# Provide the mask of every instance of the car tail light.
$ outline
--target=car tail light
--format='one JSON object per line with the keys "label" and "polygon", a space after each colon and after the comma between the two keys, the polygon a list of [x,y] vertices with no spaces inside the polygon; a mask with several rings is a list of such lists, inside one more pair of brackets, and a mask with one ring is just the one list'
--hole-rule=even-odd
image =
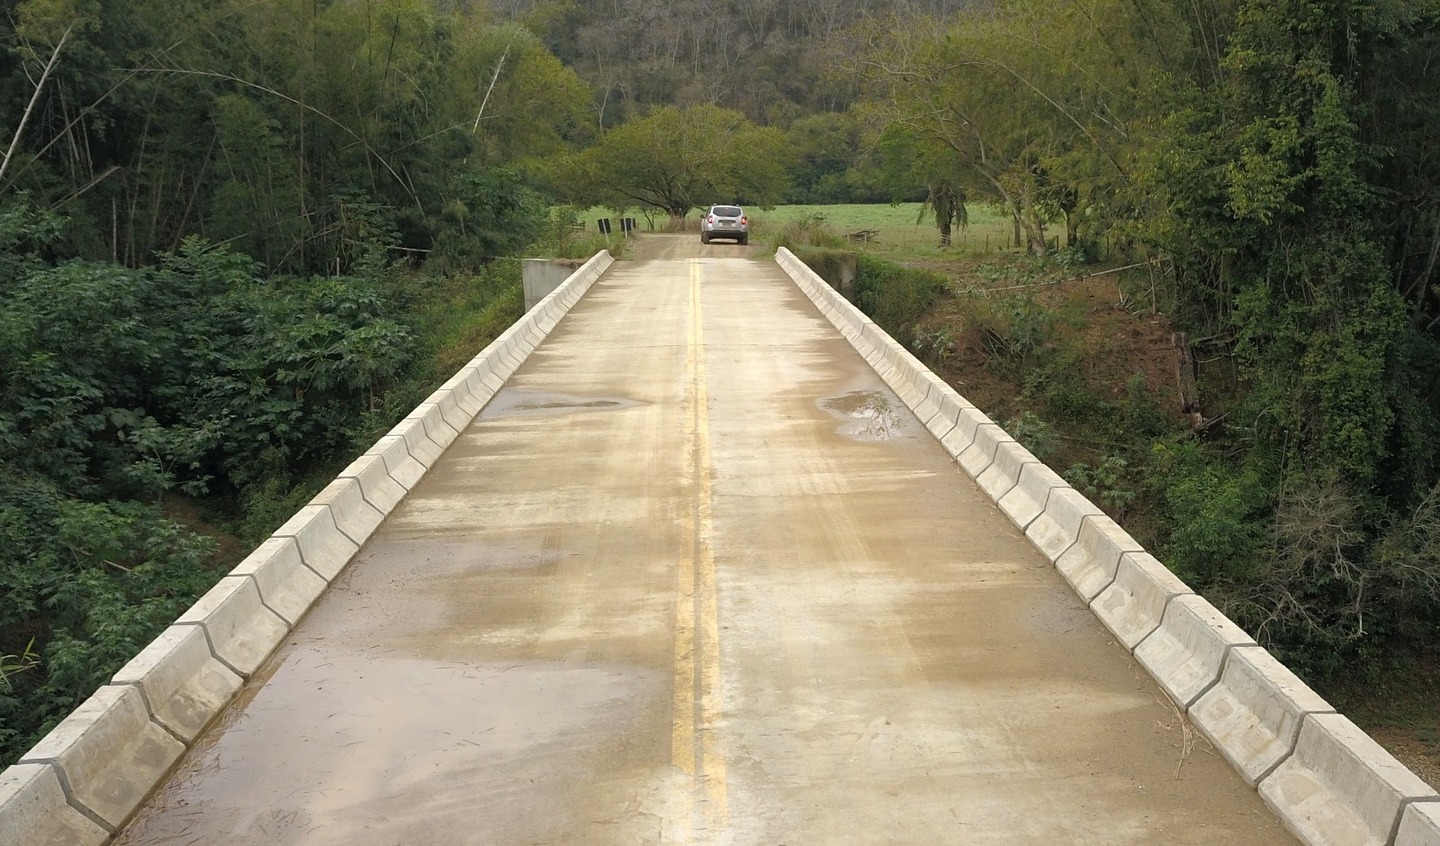
{"label": "car tail light", "polygon": [[748,216],[742,216],[739,221],[741,225],[748,225]]}
{"label": "car tail light", "polygon": [[707,222],[713,224],[715,221],[715,216],[712,214],[707,217]]}

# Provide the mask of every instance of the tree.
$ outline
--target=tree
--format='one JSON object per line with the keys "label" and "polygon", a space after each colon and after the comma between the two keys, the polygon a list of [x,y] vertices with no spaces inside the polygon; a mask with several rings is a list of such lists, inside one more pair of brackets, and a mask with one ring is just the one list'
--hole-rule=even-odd
{"label": "tree", "polygon": [[923,194],[917,225],[927,213],[933,214],[941,247],[951,246],[953,227],[957,224],[963,228],[968,225],[968,212],[965,205],[967,190],[964,180],[967,174],[962,162],[948,146],[933,139],[923,138],[898,124],[886,128],[876,143],[882,178],[890,189],[892,202],[901,202],[913,195]]}
{"label": "tree", "polygon": [[1133,193],[1131,161],[1150,136],[1147,123],[1168,104],[1157,99],[1155,79],[1167,73],[1166,57],[1183,62],[1186,29],[1175,8],[1163,0],[1076,0],[1063,4],[1015,2],[970,11],[955,18],[948,29],[896,20],[877,25],[853,65],[869,95],[862,110],[878,124],[903,130],[918,145],[944,148],[946,155],[926,151],[928,159],[948,158],[954,169],[950,177],[972,197],[987,197],[1007,208],[1015,223],[1017,244],[1039,253],[1046,250],[1046,224],[1067,214],[1072,224],[1084,191],[1086,206],[1106,206],[1110,216],[1123,218]]}
{"label": "tree", "polygon": [[707,105],[684,109],[666,107],[610,130],[593,146],[561,167],[577,200],[620,207],[637,205],[664,210],[675,222],[683,219],[691,209],[722,201],[770,207],[783,197],[786,187],[786,136],[778,129],[758,127],[734,111]]}

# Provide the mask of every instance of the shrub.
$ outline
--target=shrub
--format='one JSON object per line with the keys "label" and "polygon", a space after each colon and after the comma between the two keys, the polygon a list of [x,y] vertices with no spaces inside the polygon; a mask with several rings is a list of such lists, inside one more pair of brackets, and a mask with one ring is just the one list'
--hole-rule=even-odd
{"label": "shrub", "polygon": [[946,288],[946,280],[937,273],[903,267],[862,253],[857,256],[854,303],[893,338],[913,338],[915,325]]}

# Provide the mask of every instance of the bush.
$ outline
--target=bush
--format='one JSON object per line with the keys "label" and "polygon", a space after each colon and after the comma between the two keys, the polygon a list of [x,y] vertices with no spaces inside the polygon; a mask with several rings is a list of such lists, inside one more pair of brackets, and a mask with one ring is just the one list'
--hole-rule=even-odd
{"label": "bush", "polygon": [[937,273],[903,267],[863,253],[857,256],[857,268],[854,291],[854,303],[892,337],[898,339],[913,338],[915,326],[935,301],[946,289],[946,279]]}
{"label": "bush", "polygon": [[783,247],[795,251],[808,247],[815,247],[830,250],[836,250],[844,247],[844,239],[829,227],[823,214],[815,213],[787,222],[771,240],[772,245],[777,249]]}

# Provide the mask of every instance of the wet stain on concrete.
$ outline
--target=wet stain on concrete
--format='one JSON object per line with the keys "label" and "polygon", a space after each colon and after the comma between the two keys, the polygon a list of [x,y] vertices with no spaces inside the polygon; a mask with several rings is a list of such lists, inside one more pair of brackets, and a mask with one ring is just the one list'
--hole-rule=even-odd
{"label": "wet stain on concrete", "polygon": [[525,416],[557,416],[569,413],[619,409],[640,405],[637,401],[623,397],[590,397],[579,395],[509,388],[493,398],[480,415],[480,419],[492,420],[506,417]]}
{"label": "wet stain on concrete", "polygon": [[821,400],[821,407],[845,421],[838,432],[859,441],[889,441],[907,434],[904,430],[904,412],[897,409],[898,404],[886,393],[879,391],[855,391],[839,396]]}
{"label": "wet stain on concrete", "polygon": [[[291,649],[277,667],[271,684],[253,692],[243,716],[189,762],[163,798],[187,812],[139,819],[121,841],[128,844],[180,843],[198,832],[223,833],[228,844],[294,844],[518,842],[528,837],[565,839],[587,807],[563,804],[541,807],[544,789],[582,781],[605,761],[623,757],[653,733],[641,715],[662,709],[666,678],[655,671],[618,665],[572,666],[530,659],[505,662],[419,660],[384,649],[338,649],[331,645],[307,644]],[[511,801],[476,816],[472,796],[510,795]]]}

